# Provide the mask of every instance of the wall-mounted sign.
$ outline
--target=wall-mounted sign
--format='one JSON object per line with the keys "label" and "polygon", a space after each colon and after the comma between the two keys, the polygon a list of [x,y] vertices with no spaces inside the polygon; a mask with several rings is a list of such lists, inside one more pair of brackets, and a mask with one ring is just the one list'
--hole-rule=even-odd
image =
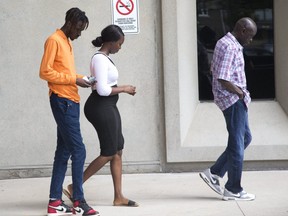
{"label": "wall-mounted sign", "polygon": [[120,26],[124,33],[127,34],[138,34],[140,30],[139,23],[139,9],[138,0],[113,0],[111,1],[112,5],[112,20],[113,24]]}

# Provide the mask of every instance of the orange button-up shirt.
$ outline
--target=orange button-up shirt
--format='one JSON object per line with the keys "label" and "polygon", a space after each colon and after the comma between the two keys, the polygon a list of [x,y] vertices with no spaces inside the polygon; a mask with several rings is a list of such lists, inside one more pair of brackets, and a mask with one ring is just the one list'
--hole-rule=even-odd
{"label": "orange button-up shirt", "polygon": [[57,29],[55,33],[54,33],[46,40],[44,48],[44,52],[40,68],[39,76],[48,82],[49,91],[49,95],[53,93],[57,94],[59,97],[63,97],[78,103],[80,102],[80,97],[78,93],[78,88],[76,84],[76,78],[82,78],[83,75],[76,74],[72,44],[61,29]]}

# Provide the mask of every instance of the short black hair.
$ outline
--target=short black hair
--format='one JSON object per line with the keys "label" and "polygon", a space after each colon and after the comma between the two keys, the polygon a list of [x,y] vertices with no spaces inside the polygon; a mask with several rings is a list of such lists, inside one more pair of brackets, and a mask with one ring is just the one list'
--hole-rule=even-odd
{"label": "short black hair", "polygon": [[89,24],[89,20],[87,16],[86,17],[85,12],[80,10],[80,9],[76,7],[74,8],[69,9],[66,13],[65,22],[67,23],[69,21],[73,24],[71,25],[76,25],[77,23],[77,22],[81,21],[86,24],[85,29],[87,29]]}

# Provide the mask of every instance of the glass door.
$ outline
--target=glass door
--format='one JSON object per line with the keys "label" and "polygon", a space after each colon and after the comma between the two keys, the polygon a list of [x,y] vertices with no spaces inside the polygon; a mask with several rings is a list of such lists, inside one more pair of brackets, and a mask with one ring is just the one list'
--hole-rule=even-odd
{"label": "glass door", "polygon": [[250,91],[252,99],[275,99],[274,68],[274,56],[273,11],[273,0],[197,0],[197,32],[198,38],[197,42],[198,46],[198,71],[199,93],[199,100],[202,101],[213,100],[213,97],[211,85],[210,65],[215,45],[217,41],[228,32],[233,30],[234,25],[239,18],[244,17],[250,17],[257,23],[258,31],[252,43],[244,48],[245,66],[248,90]]}

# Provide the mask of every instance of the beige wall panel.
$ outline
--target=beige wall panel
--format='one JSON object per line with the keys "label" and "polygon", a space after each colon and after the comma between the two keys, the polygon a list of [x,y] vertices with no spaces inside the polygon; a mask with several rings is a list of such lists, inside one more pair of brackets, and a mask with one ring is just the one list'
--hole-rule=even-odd
{"label": "beige wall panel", "polygon": [[[196,0],[192,1],[184,0],[176,1],[162,1],[163,26],[164,72],[166,134],[167,154],[167,162],[172,163],[207,162],[212,163],[225,150],[227,142],[228,136],[223,115],[214,103],[199,103],[197,92],[198,87],[194,71],[194,66],[197,65],[197,56],[192,55],[197,52],[196,38],[193,33],[196,29],[195,10],[196,12]],[[275,56],[279,58],[282,62],[276,61],[276,70],[275,75],[277,79],[276,87],[277,95],[276,101],[261,101],[253,100],[249,108],[249,115],[250,123],[253,139],[251,145],[247,150],[245,157],[245,161],[264,161],[284,161],[288,161],[288,125],[287,110],[288,106],[287,99],[287,83],[288,77],[286,72],[286,68],[287,47],[283,46],[287,29],[283,27],[280,20],[284,20],[287,14],[283,8],[287,8],[287,1],[275,1],[275,21],[279,23],[276,27],[275,50]],[[175,14],[176,21],[170,19],[170,14]],[[191,163],[191,169],[193,170],[193,163]],[[281,8],[280,13],[283,17],[277,12]],[[171,32],[176,32],[172,35],[171,36]]]}
{"label": "beige wall panel", "polygon": [[288,1],[282,0],[275,0],[274,5],[274,20],[275,25],[274,29],[275,35],[275,69],[276,73],[275,77],[276,87],[276,94],[277,100],[288,115],[288,102],[287,98],[288,92],[288,87],[287,83],[288,79],[288,75],[287,71],[288,65],[287,56],[288,58],[288,52],[287,39],[288,31],[287,25],[283,24],[283,20],[287,20],[288,18],[287,7],[288,9]]}

